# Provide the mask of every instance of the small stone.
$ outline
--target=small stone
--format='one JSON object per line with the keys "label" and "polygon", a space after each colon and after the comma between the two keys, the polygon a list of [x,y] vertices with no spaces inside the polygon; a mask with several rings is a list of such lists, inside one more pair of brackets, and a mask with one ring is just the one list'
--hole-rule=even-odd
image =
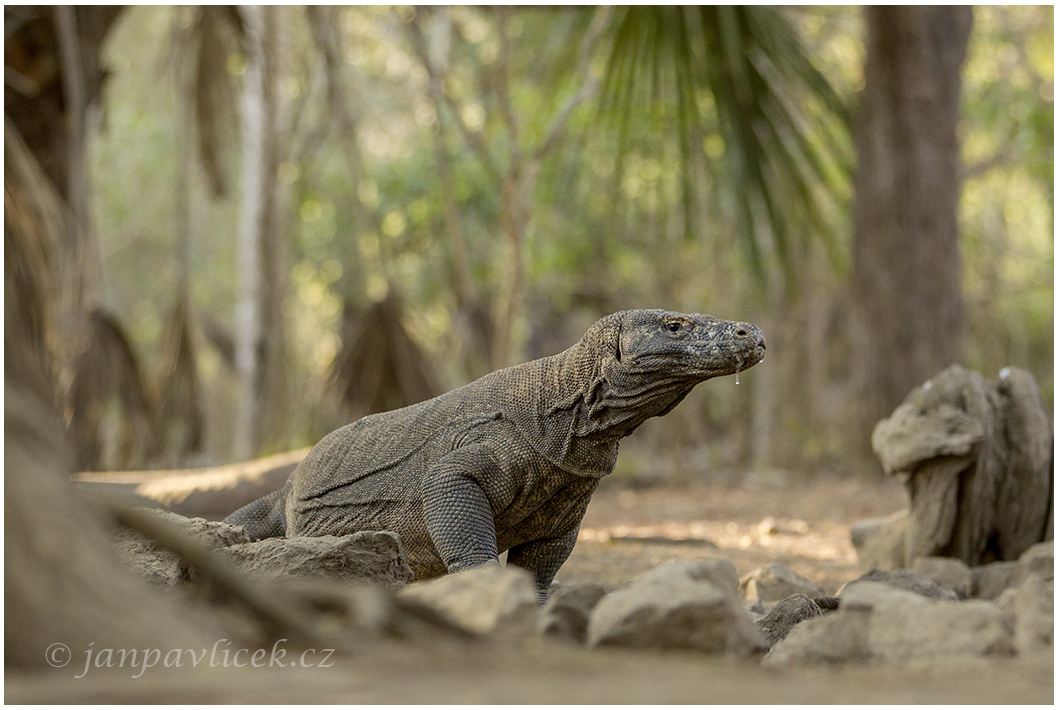
{"label": "small stone", "polygon": [[756,598],[752,599],[744,599],[744,608],[751,617],[753,621],[757,622],[768,614],[769,610],[764,604],[760,598]]}
{"label": "small stone", "polygon": [[905,509],[885,517],[861,521],[853,525],[850,534],[861,568],[891,570],[904,567],[906,563],[905,552],[909,521],[909,511]]}
{"label": "small stone", "polygon": [[484,565],[479,567],[408,585],[397,594],[401,597],[425,603],[439,611],[452,621],[472,632],[482,634],[528,635],[534,631],[537,619],[538,601],[535,583],[531,574],[524,569],[514,566]]}
{"label": "small stone", "polygon": [[646,648],[691,649],[709,653],[723,652],[741,656],[748,656],[768,649],[765,640],[741,605],[737,592],[738,586],[734,565],[725,560],[702,559],[670,562],[656,568],[625,588],[604,597],[592,612],[588,629],[588,645],[615,645]]}
{"label": "small stone", "polygon": [[949,557],[920,557],[913,562],[912,570],[921,574],[933,580],[941,586],[952,589],[960,599],[966,599],[972,597],[973,585],[972,573],[969,566],[961,560]]}
{"label": "small stone", "polygon": [[1017,586],[1032,575],[1036,575],[1046,580],[1054,578],[1054,541],[1049,541],[1036,544],[1029,548],[1019,557],[1012,581],[1013,585]]}
{"label": "small stone", "polygon": [[792,595],[801,594],[809,597],[825,595],[822,587],[814,582],[803,577],[784,565],[775,562],[755,570],[740,579],[740,592],[744,598],[758,598],[765,602],[774,602],[782,600]]}
{"label": "small stone", "polygon": [[541,610],[538,628],[541,634],[565,639],[583,644],[586,638],[588,625],[591,612],[606,593],[604,588],[594,585],[582,585],[584,586],[562,587],[552,592],[549,600]]}
{"label": "small stone", "polygon": [[814,597],[813,601],[820,609],[824,613],[838,609],[840,604],[840,600],[838,596],[825,595],[823,596]]}
{"label": "small stone", "polygon": [[846,584],[839,592],[839,596],[846,597],[845,591],[854,585],[865,582],[879,582],[900,589],[906,590],[933,599],[958,600],[956,592],[917,572],[905,568],[891,571],[872,570],[853,581]]}
{"label": "small stone", "polygon": [[870,610],[889,605],[914,605],[927,604],[935,600],[921,594],[883,582],[866,580],[848,584],[839,598],[839,611],[857,609]]}
{"label": "small stone", "polygon": [[1054,646],[1054,580],[1047,580],[1037,575],[1031,575],[1017,588],[1007,590],[1000,596],[997,605],[1014,615],[1014,643],[1016,651],[1021,654],[1051,652]]}
{"label": "small stone", "polygon": [[803,620],[819,616],[823,613],[816,603],[803,594],[794,594],[778,602],[766,616],[756,622],[770,647],[787,636],[791,629],[797,624]]}
{"label": "small stone", "polygon": [[1010,586],[1017,567],[1017,561],[1001,561],[978,566],[971,568],[972,576],[972,597],[987,600],[995,600]]}
{"label": "small stone", "polygon": [[238,566],[249,572],[269,577],[285,577],[289,576],[331,579],[340,581],[376,584],[392,589],[400,588],[414,579],[399,537],[393,532],[377,531],[363,531],[344,536],[298,536],[286,538],[272,538],[231,546],[221,552]]}
{"label": "small stone", "polygon": [[868,640],[868,625],[870,617],[870,609],[841,610],[809,619],[795,625],[786,636],[774,645],[763,661],[764,665],[775,666],[789,664],[816,663],[841,664],[868,661],[871,656]]}
{"label": "small stone", "polygon": [[721,591],[738,598],[739,579],[734,564],[728,560],[716,558],[701,558],[701,559],[670,563],[662,565],[644,575],[641,579],[648,579],[657,571],[661,574],[669,573],[670,568],[674,571],[682,570],[690,580],[708,582],[718,587]]}
{"label": "small stone", "polygon": [[774,517],[770,516],[767,516],[758,523],[757,528],[758,534],[764,536],[775,534],[780,530]]}

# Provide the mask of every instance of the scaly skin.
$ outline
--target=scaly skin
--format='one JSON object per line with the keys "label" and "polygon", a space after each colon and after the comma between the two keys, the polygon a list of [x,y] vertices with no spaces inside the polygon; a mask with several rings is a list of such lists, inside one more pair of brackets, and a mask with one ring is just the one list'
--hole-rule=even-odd
{"label": "scaly skin", "polygon": [[508,550],[508,562],[533,572],[542,601],[556,573],[572,551],[582,517],[600,478],[614,470],[620,440],[649,418],[670,412],[698,382],[748,369],[764,358],[765,343],[755,325],[656,310],[621,311],[599,320],[575,345],[560,354],[501,370],[431,400],[394,411],[368,416],[331,433],[313,448],[282,489],[233,513],[225,522],[244,525],[253,539],[286,535],[343,535],[362,530],[390,530],[400,535],[417,580],[499,561],[498,554]]}

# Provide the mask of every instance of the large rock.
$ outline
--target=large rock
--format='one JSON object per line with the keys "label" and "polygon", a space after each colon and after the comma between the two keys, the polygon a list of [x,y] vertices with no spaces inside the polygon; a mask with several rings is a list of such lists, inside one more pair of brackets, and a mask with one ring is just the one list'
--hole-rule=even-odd
{"label": "large rock", "polygon": [[972,596],[973,588],[973,579],[971,568],[961,560],[948,557],[919,557],[913,563],[911,570],[927,577],[936,582],[939,586],[953,590],[959,598],[966,599]]}
{"label": "large rock", "polygon": [[1017,588],[1008,589],[999,597],[998,606],[1014,616],[1014,646],[1019,653],[1051,652],[1054,646],[1054,580],[1047,580],[1037,575],[1031,575]]}
{"label": "large rock", "polygon": [[[170,551],[158,547],[151,539],[129,529],[120,529],[116,535],[119,553],[135,570],[153,582],[166,586],[181,585],[191,579],[191,571],[188,563]],[[182,529],[190,536],[211,550],[249,542],[249,538],[243,528],[200,518],[189,518],[167,511],[144,509],[147,513],[154,515]]]}
{"label": "large rock", "polygon": [[591,612],[606,593],[603,587],[592,585],[580,585],[572,587],[561,587],[554,591],[549,600],[541,610],[538,628],[541,634],[561,638],[583,644],[587,635],[587,629]]}
{"label": "large rock", "polygon": [[748,573],[740,579],[740,591],[743,597],[749,599],[757,598],[764,602],[776,602],[797,594],[813,597],[824,595],[824,589],[816,583],[803,577],[784,565],[777,563],[772,563]]}
{"label": "large rock", "polygon": [[513,566],[487,565],[408,585],[398,593],[401,597],[421,602],[435,608],[452,621],[472,632],[482,634],[497,633],[515,635],[531,634],[535,628],[538,609],[536,588],[532,575],[526,570]]}
{"label": "large rock", "polygon": [[766,650],[767,644],[738,599],[738,580],[734,566],[726,560],[702,559],[666,563],[654,569],[627,587],[603,598],[592,612],[588,629],[588,643],[593,646],[606,645],[675,649],[690,649],[711,653],[728,653],[744,657]]}
{"label": "large rock", "polygon": [[803,594],[794,594],[778,602],[768,614],[756,621],[757,628],[763,633],[767,643],[771,647],[787,636],[791,629],[797,624],[804,620],[819,616],[823,613],[821,609],[814,601]]}
{"label": "large rock", "polygon": [[230,546],[220,552],[247,572],[272,577],[305,577],[331,579],[340,581],[377,584],[392,589],[400,588],[414,578],[399,538],[395,533],[380,531],[365,531],[339,537],[334,536],[273,538]]}
{"label": "large rock", "polygon": [[846,584],[838,593],[845,598],[847,590],[859,584],[869,582],[880,583],[917,594],[935,600],[957,600],[958,596],[955,591],[938,583],[922,574],[906,569],[900,569],[891,571],[873,570]]}
{"label": "large rock", "polygon": [[902,662],[927,659],[945,659],[973,656],[1008,655],[1014,651],[1010,617],[994,604],[982,601],[932,601],[918,594],[892,588],[880,595],[866,583],[849,589],[840,606],[839,615],[848,604],[850,609],[869,608],[868,645],[872,658],[890,662]]}
{"label": "large rock", "polygon": [[929,660],[933,661],[1010,655],[1014,651],[1011,615],[992,603],[981,601],[934,601],[922,595],[877,582],[862,582],[845,589],[838,610],[818,618],[807,619],[793,627],[787,637],[775,645],[766,660],[770,664],[824,661],[834,663],[873,661],[900,663]]}

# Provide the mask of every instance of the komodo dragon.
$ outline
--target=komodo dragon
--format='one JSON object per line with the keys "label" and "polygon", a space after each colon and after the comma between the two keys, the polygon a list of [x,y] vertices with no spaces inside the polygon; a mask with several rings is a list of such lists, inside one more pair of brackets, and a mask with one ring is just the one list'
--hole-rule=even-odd
{"label": "komodo dragon", "polygon": [[301,535],[342,535],[365,530],[389,530],[400,535],[416,580],[498,562],[498,554],[508,550],[508,562],[534,573],[540,599],[545,601],[553,577],[572,551],[583,515],[600,478],[614,470],[620,440],[649,418],[669,413],[699,382],[747,369],[764,359],[765,340],[755,325],[657,310],[628,310],[601,318],[576,344],[561,353],[502,370],[430,400],[389,412],[367,416],[324,437],[295,469],[285,487],[234,512],[224,522],[245,526],[252,539]]}

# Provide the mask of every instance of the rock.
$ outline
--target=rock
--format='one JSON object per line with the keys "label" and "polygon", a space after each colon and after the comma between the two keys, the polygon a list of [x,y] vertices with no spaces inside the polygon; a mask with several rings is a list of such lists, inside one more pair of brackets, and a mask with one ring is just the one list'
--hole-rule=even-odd
{"label": "rock", "polygon": [[399,597],[418,601],[431,606],[462,627],[479,634],[497,633],[515,635],[525,635],[534,632],[538,610],[536,586],[530,572],[514,566],[487,565],[433,579],[410,584],[399,592]]}
{"label": "rock", "polygon": [[586,638],[589,619],[593,609],[606,593],[603,587],[592,585],[584,585],[571,587],[562,587],[554,591],[549,600],[541,610],[538,629],[541,634],[565,639],[583,644]]}
{"label": "rock", "polygon": [[809,597],[824,595],[824,590],[819,585],[803,577],[784,565],[777,563],[772,563],[748,573],[740,581],[740,592],[744,598],[758,598],[765,602],[777,602],[797,593]]}
{"label": "rock", "polygon": [[1021,654],[1048,652],[1054,647],[1054,580],[1047,580],[1037,575],[1031,575],[1019,587],[1006,590],[998,599],[998,606],[1014,616],[1014,643],[1016,651]]}
{"label": "rock", "polygon": [[743,608],[738,597],[738,581],[734,566],[726,560],[702,559],[670,562],[657,567],[627,587],[604,597],[592,612],[588,629],[588,642],[590,646],[606,645],[674,649],[690,649],[711,653],[724,652],[740,656],[747,656],[768,649],[765,640]]}
{"label": "rock", "polygon": [[995,600],[1010,586],[1018,563],[1014,561],[1001,561],[978,566],[971,568],[972,578],[972,597],[987,600]]}
{"label": "rock", "polygon": [[962,599],[971,598],[973,589],[973,582],[971,569],[961,560],[948,557],[920,557],[913,562],[912,570],[921,574],[931,579],[943,587],[951,589]]}
{"label": "rock", "polygon": [[766,616],[769,611],[760,598],[755,598],[753,599],[744,599],[743,608],[750,616],[752,620],[756,623]]}
{"label": "rock", "polygon": [[1018,586],[1026,579],[1033,575],[1039,576],[1046,580],[1054,579],[1054,541],[1048,541],[1033,545],[1029,548],[1018,558],[1016,567],[1011,582],[1012,586]]}
{"label": "rock", "polygon": [[867,582],[879,582],[900,589],[908,591],[933,599],[944,599],[956,601],[958,597],[954,591],[917,572],[905,569],[900,569],[891,571],[872,570],[853,581],[846,584],[839,592],[839,596],[845,598],[847,590],[857,584]]}
{"label": "rock", "polygon": [[840,609],[838,611],[805,620],[791,628],[787,636],[773,646],[763,661],[764,665],[782,665],[792,663],[821,663],[840,664],[869,661],[871,656],[868,640],[868,628],[870,617],[870,609]]}
{"label": "rock", "polygon": [[698,581],[709,582],[724,592],[738,599],[739,579],[734,564],[728,560],[715,558],[703,558],[701,559],[670,563],[661,565],[645,575],[640,579],[645,579],[657,571],[668,568],[672,570],[660,574],[681,574],[678,569],[692,581]]}
{"label": "rock", "polygon": [[[839,611],[858,609],[863,610],[873,610],[884,606],[918,604],[936,600],[922,594],[881,581],[857,580],[856,583],[849,583],[843,590],[839,600]],[[956,601],[953,597],[950,601]]]}
{"label": "rock", "polygon": [[873,658],[891,662],[902,662],[927,659],[947,659],[972,656],[1009,655],[1014,651],[1010,617],[993,603],[975,600],[962,602],[940,601],[932,602],[924,597],[906,592],[903,599],[884,599],[871,610],[868,635],[870,653]]}
{"label": "rock", "polygon": [[840,600],[838,596],[833,596],[828,595],[822,596],[814,597],[813,601],[820,609],[822,613],[826,613],[835,610],[839,608]]}
{"label": "rock", "polygon": [[857,553],[859,563],[861,568],[891,570],[906,566],[906,544],[909,522],[909,510],[904,509],[887,516],[858,522],[851,528],[851,540]]}
{"label": "rock", "polygon": [[381,531],[364,531],[340,537],[333,536],[274,538],[234,545],[223,550],[222,554],[247,572],[273,577],[286,577],[290,576],[332,579],[340,581],[377,584],[392,589],[400,588],[414,579],[398,535],[394,533]]}
{"label": "rock", "polygon": [[[129,529],[121,529],[117,534],[119,554],[141,574],[156,583],[167,587],[186,583],[192,577],[189,565],[174,553],[160,548],[150,539]],[[188,518],[168,511],[145,509],[151,514],[179,527],[210,549],[218,549],[236,544],[250,542],[244,528],[199,518]]]}
{"label": "rock", "polygon": [[778,602],[768,614],[756,622],[757,627],[761,631],[770,647],[787,636],[790,630],[797,624],[803,620],[819,616],[823,613],[819,606],[812,600],[803,594],[794,594]]}
{"label": "rock", "polygon": [[934,601],[920,594],[878,582],[861,582],[844,590],[839,609],[821,617],[808,619],[793,627],[787,637],[776,644],[765,661],[771,665],[794,662],[862,662],[868,660],[894,663],[1002,655],[1010,655],[1014,650],[1011,615],[992,603],[981,601]]}

